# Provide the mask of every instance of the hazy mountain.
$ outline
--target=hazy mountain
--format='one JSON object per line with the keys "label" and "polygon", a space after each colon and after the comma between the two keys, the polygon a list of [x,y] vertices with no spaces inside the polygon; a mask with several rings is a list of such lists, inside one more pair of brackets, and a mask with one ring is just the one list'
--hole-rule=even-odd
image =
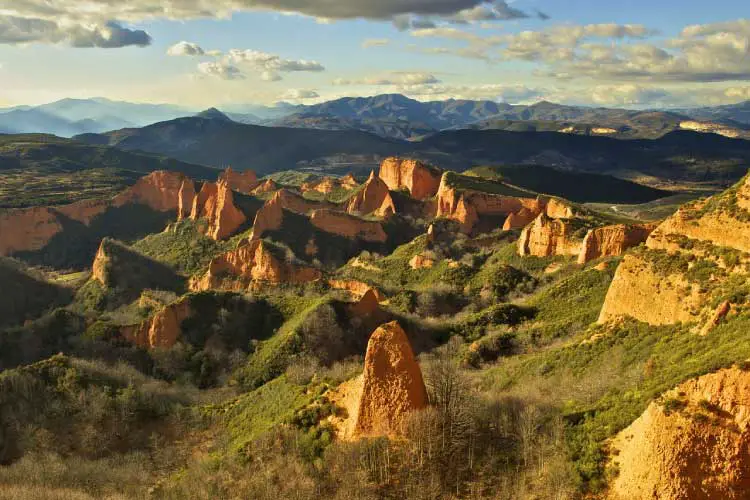
{"label": "hazy mountain", "polygon": [[0,110],[0,131],[4,130],[16,133],[47,133],[65,137],[86,133],[95,133],[128,127],[137,127],[190,114],[190,111],[176,106],[166,105],[138,104],[112,101],[101,98],[93,99],[66,99],[34,107],[22,106]]}
{"label": "hazy mountain", "polygon": [[217,109],[212,107],[197,114],[195,116],[200,118],[221,120],[223,121],[232,122],[233,120],[228,116],[224,113]]}
{"label": "hazy mountain", "polygon": [[696,119],[720,121],[721,120],[728,120],[739,123],[750,125],[750,100],[741,103],[712,107],[705,107],[682,110],[682,112]]}

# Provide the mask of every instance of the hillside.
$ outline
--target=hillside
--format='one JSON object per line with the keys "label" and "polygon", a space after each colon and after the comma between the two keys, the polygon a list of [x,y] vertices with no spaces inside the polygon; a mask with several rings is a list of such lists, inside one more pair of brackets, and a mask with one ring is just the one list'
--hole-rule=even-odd
{"label": "hillside", "polygon": [[[687,482],[719,492],[745,491],[740,474],[725,474],[715,483],[710,464],[719,462],[725,471],[742,464],[746,435],[733,427],[746,423],[747,248],[748,179],[716,197],[690,204],[657,224],[596,210],[580,202],[646,201],[647,211],[666,193],[610,177],[532,166],[479,167],[460,174],[413,158],[386,158],[368,178],[311,176],[289,171],[271,181],[228,168],[214,181],[198,182],[180,173],[160,171],[146,176],[91,214],[89,204],[15,211],[2,224],[42,232],[0,240],[9,250],[25,243],[44,255],[82,256],[81,241],[99,244],[76,280],[50,269],[64,264],[50,259],[43,275],[14,260],[8,268],[27,277],[10,303],[13,320],[0,328],[0,460],[0,485],[22,498],[37,489],[54,498],[58,493],[131,498],[316,498],[351,499],[495,498],[500,490],[512,498],[604,498],[612,492],[672,491]],[[83,237],[61,225],[63,210],[78,218]],[[691,472],[672,459],[688,450],[699,468]],[[112,240],[106,230],[138,228],[124,242]],[[642,448],[662,474],[651,474],[636,457]],[[44,276],[70,284],[61,297]],[[11,251],[15,257],[32,263],[39,254]],[[123,219],[111,210],[137,210],[144,212]],[[146,228],[147,213],[158,218],[161,224]],[[666,428],[657,440],[653,428]]]}
{"label": "hillside", "polygon": [[105,134],[77,136],[78,140],[92,144],[107,145],[130,151],[144,151],[217,168],[222,168],[230,165],[239,170],[252,169],[263,175],[277,171],[296,168],[299,162],[316,160],[348,155],[361,157],[370,162],[375,157],[400,153],[407,150],[404,144],[358,131],[328,131],[320,130],[264,127],[195,117],[179,119],[156,124],[139,129],[126,129]]}
{"label": "hillside", "polygon": [[36,206],[64,204],[86,199],[106,199],[132,185],[145,174],[158,170],[167,170],[181,172],[198,179],[214,179],[219,172],[213,169],[153,155],[132,153],[113,148],[89,145],[76,141],[40,134],[0,136],[0,208]]}

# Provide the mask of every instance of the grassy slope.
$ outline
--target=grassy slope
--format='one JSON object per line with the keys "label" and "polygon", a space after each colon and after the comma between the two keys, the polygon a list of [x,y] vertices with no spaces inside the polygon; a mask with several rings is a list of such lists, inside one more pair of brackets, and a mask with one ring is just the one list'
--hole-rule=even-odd
{"label": "grassy slope", "polygon": [[134,184],[137,179],[155,170],[170,170],[182,172],[196,179],[215,179],[218,172],[211,168],[190,164],[167,158],[139,153],[131,153],[103,146],[93,146],[53,136],[34,134],[0,136],[0,208],[65,204],[84,199],[104,199],[112,197],[125,187]]}

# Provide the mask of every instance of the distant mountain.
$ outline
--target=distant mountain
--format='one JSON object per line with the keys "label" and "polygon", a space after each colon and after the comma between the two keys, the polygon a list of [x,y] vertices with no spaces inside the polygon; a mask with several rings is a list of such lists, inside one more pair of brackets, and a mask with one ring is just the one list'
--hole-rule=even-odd
{"label": "distant mountain", "polygon": [[189,110],[175,106],[167,105],[138,104],[112,101],[101,98],[93,99],[65,99],[51,103],[34,107],[22,106],[14,108],[0,109],[0,131],[7,131],[15,133],[45,133],[68,137],[84,133],[95,133],[128,127],[137,127],[190,114]]}
{"label": "distant mountain", "polygon": [[378,157],[403,153],[409,149],[405,143],[354,130],[323,130],[267,127],[199,117],[188,117],[155,124],[141,128],[124,129],[103,134],[84,134],[75,138],[91,144],[115,146],[128,151],[143,151],[164,155],[184,161],[215,167],[231,166],[239,170],[252,169],[261,174],[265,174],[299,167],[299,163],[345,155],[352,155],[367,163],[377,162]]}
{"label": "distant mountain", "polygon": [[273,121],[273,126],[279,126],[297,128],[309,128],[325,130],[358,130],[375,134],[384,137],[399,139],[410,139],[425,136],[439,131],[424,123],[395,118],[381,118],[377,119],[367,118],[342,117],[333,115],[300,113]]}
{"label": "distant mountain", "polygon": [[727,120],[738,123],[750,125],[750,100],[741,103],[712,107],[705,107],[681,110],[681,111],[695,119],[719,121]]}
{"label": "distant mountain", "polygon": [[296,112],[272,122],[273,125],[310,124],[320,123],[320,116],[327,119],[321,123],[330,123],[333,118],[348,120],[353,124],[381,135],[389,135],[383,132],[388,123],[413,123],[421,136],[424,131],[434,131],[466,125],[496,115],[511,106],[490,101],[449,100],[445,101],[421,102],[399,94],[387,94],[370,97],[344,98],[315,105],[297,108]]}
{"label": "distant mountain", "polygon": [[216,108],[212,107],[197,114],[195,116],[200,118],[211,119],[215,119],[230,122],[234,121],[228,116]]}

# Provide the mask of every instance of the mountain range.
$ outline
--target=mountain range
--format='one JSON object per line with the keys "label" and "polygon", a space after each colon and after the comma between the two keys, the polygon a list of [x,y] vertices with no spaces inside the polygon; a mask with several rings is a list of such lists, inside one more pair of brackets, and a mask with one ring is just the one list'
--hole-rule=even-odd
{"label": "mountain range", "polygon": [[[210,109],[238,123],[270,126],[330,130],[357,130],[395,139],[416,139],[450,129],[470,128],[530,131],[550,131],[583,135],[605,135],[623,139],[656,138],[675,130],[688,129],[750,139],[750,101],[733,105],[675,110],[635,110],[561,105],[545,101],[530,105],[514,105],[489,101],[455,100],[421,102],[399,94],[388,94],[369,97],[344,98],[312,105],[297,105],[282,103],[272,106],[235,106],[224,110]],[[157,104],[138,104],[96,98],[92,99],[67,99],[35,107],[28,106],[0,109],[0,133],[49,133],[63,137],[145,126],[154,123],[205,113],[178,106]]]}

